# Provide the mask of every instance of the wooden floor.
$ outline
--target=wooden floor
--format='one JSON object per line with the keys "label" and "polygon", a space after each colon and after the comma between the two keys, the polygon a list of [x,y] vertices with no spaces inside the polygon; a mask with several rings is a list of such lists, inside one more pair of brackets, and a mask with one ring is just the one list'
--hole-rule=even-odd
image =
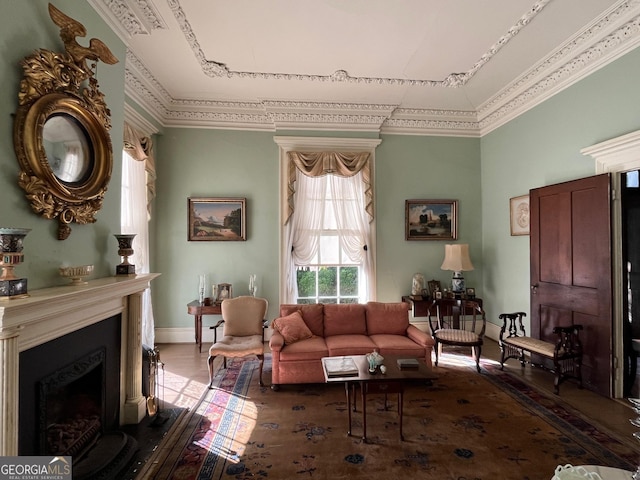
{"label": "wooden floor", "polygon": [[[197,403],[208,383],[207,349],[203,344],[203,352],[199,353],[196,344],[159,344],[160,360],[164,365],[159,375],[159,393],[162,401],[178,406],[191,407]],[[629,419],[636,416],[627,401],[609,399],[584,389],[579,389],[575,383],[569,381],[562,384],[560,388],[560,398],[573,407],[618,433],[631,436],[637,429],[630,424]],[[524,377],[522,378],[549,392],[553,392],[553,375],[538,368],[525,367],[524,372],[518,361],[510,360],[504,367]],[[499,361],[500,355],[499,347],[495,341],[488,339],[485,343],[482,356],[483,361]],[[220,368],[222,361],[216,358],[215,369]],[[446,356],[440,359],[442,363],[446,362]],[[265,383],[269,384],[269,379],[265,379]]]}

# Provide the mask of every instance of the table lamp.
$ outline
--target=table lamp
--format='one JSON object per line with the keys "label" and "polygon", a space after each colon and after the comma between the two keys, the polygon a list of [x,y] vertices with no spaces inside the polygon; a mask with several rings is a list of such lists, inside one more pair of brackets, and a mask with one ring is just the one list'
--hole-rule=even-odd
{"label": "table lamp", "polygon": [[474,268],[469,256],[469,248],[468,244],[447,244],[445,247],[445,257],[440,269],[453,271],[452,284],[452,291],[457,294],[462,294],[465,290],[464,278],[461,272],[473,270]]}

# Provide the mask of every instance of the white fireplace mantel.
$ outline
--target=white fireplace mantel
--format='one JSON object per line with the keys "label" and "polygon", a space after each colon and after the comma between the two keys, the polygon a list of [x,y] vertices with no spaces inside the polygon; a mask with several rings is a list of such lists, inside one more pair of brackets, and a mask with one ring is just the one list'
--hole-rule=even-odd
{"label": "white fireplace mantel", "polygon": [[87,285],[75,286],[68,285],[31,291],[27,298],[0,301],[0,456],[18,456],[19,380],[19,353],[119,314],[122,318],[121,361],[121,424],[139,423],[146,414],[146,403],[142,393],[142,345],[141,340],[142,294],[159,274],[152,273],[133,276],[123,276],[107,277],[89,281]]}

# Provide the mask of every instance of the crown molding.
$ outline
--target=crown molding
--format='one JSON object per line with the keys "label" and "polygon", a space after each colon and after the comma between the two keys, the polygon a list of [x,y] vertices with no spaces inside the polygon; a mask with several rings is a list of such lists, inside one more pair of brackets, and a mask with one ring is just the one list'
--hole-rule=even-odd
{"label": "crown molding", "polygon": [[143,0],[125,1],[127,0],[88,0],[90,4],[98,13],[110,26],[114,27],[121,38],[129,38],[135,35],[149,35],[152,30],[167,29],[167,25],[151,1]]}
{"label": "crown molding", "polygon": [[638,169],[640,166],[640,131],[636,131],[628,134],[605,141],[583,149],[579,152],[586,156],[591,156],[595,161],[597,175],[598,174],[610,172],[620,172]]}
{"label": "crown molding", "polygon": [[501,91],[478,109],[479,123],[481,134],[486,134],[539,104],[637,47],[640,43],[640,0],[631,0],[622,3],[602,16],[547,57],[542,60],[509,86]]}
{"label": "crown molding", "polygon": [[262,104],[277,130],[310,130],[333,131],[338,130],[356,132],[379,132],[384,121],[389,118],[397,106],[393,105],[383,105],[340,103],[306,102],[292,102],[264,101]]}
{"label": "crown molding", "polygon": [[385,121],[381,129],[381,133],[391,134],[448,136],[479,137],[479,125],[476,112],[472,111],[437,110],[397,108],[393,113],[390,118]]}
{"label": "crown molding", "polygon": [[[172,98],[146,67],[130,51],[126,54],[125,93],[147,111],[152,118],[164,127],[184,127],[241,129],[271,131],[284,130],[332,130],[397,134],[481,137],[508,122],[640,45],[640,0],[618,1],[611,9],[482,105],[471,111],[452,111],[432,109],[406,109],[390,105],[309,102],[284,102],[267,99],[255,102],[196,101]],[[202,69],[207,75],[257,79],[285,79],[293,81],[336,82],[389,85],[408,85],[426,88],[459,88],[465,85],[488,61],[544,8],[551,0],[540,0],[466,72],[449,74],[445,79],[435,80],[351,77],[344,69],[329,75],[305,75],[293,73],[237,72],[229,69],[224,63],[207,59],[201,49],[178,0],[169,0],[169,5]],[[138,22],[149,26],[150,19],[142,20],[124,0],[89,0],[99,10],[109,10],[108,23],[113,26],[128,21],[133,27],[117,29],[132,36]],[[135,0],[136,11],[152,11],[152,1]]]}
{"label": "crown molding", "polygon": [[145,136],[150,136],[159,132],[159,129],[155,127],[152,122],[148,121],[143,115],[136,110],[129,104],[125,103],[124,110],[124,116],[125,122],[134,127],[137,131],[141,133]]}

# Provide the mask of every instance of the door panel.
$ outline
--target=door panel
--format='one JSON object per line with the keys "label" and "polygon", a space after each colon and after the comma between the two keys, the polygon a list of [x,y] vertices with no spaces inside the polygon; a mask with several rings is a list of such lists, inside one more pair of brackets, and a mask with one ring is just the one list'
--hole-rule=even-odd
{"label": "door panel", "polygon": [[[611,371],[610,356],[607,351],[601,347],[609,343],[606,339],[604,340],[595,335],[586,335],[581,335],[581,340],[584,352],[598,352],[603,351],[598,355],[589,355],[585,354],[583,357],[583,377],[585,384],[597,382],[598,379],[594,379],[592,372],[605,371]],[[584,329],[583,332],[589,332],[598,331],[598,325],[599,319],[597,316],[593,316],[580,313],[574,313],[574,323],[583,325]]]}
{"label": "door panel", "polygon": [[551,330],[557,325],[582,324],[584,329],[581,335],[584,346],[583,381],[586,387],[606,396],[611,396],[612,364],[612,322],[611,301],[612,283],[609,175],[605,174],[537,189],[530,190],[531,227],[530,231],[531,253],[531,336],[553,342],[557,339]]}
{"label": "door panel", "polygon": [[550,305],[540,305],[540,317],[546,320],[540,324],[540,338],[547,339],[553,339],[555,336],[552,329],[557,325],[570,325],[573,323],[571,310],[557,308]]}
{"label": "door panel", "polygon": [[570,283],[570,264],[571,260],[570,253],[570,244],[567,240],[568,235],[566,223],[563,219],[570,209],[570,195],[561,193],[553,195],[543,195],[539,197],[539,210],[545,213],[545,228],[540,231],[538,236],[540,248],[545,254],[543,260],[540,264],[540,280],[547,283],[561,285]]}
{"label": "door panel", "polygon": [[589,189],[588,190],[573,192],[572,222],[574,231],[579,232],[587,232],[587,234],[572,235],[572,242],[573,285],[597,289],[598,277],[598,267],[597,262],[591,261],[592,254],[597,251],[598,235],[588,234],[598,228],[598,224],[594,222],[592,212],[597,211],[597,205],[594,204],[598,199],[597,195],[593,195],[593,190]]}

